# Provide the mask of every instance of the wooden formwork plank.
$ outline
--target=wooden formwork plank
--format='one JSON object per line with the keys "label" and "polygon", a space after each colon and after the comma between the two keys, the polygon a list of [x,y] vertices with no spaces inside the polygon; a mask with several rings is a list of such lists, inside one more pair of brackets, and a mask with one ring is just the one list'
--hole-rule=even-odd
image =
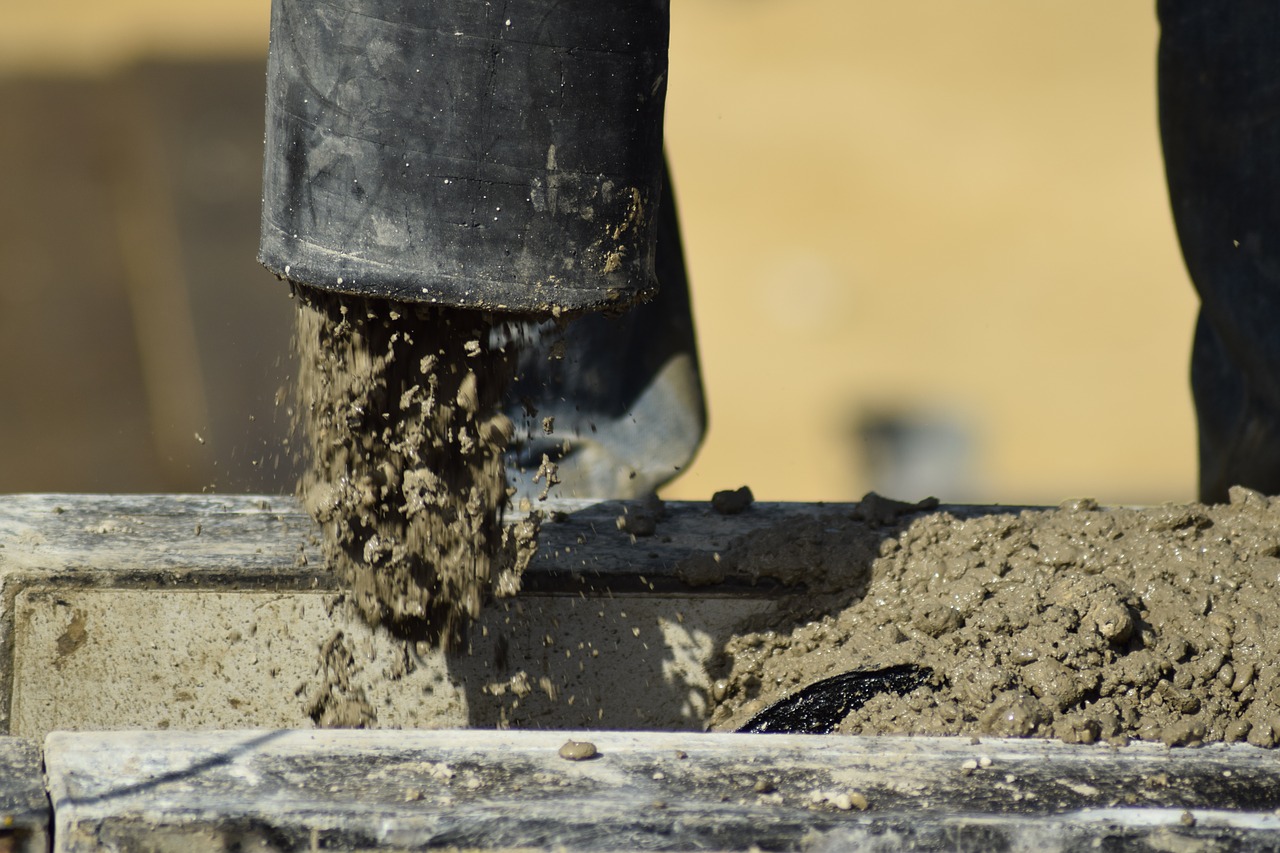
{"label": "wooden formwork plank", "polygon": [[594,744],[597,755],[581,762],[563,758],[564,732],[465,731],[407,732],[332,731],[205,733],[53,733],[46,740],[46,763],[56,820],[56,850],[137,849],[163,838],[170,849],[267,849],[398,850],[437,846],[456,848],[679,849],[967,849],[1078,850],[1144,847],[1163,850],[1265,850],[1280,846],[1280,764],[1266,751],[1240,745],[1174,750],[1139,743],[1125,748],[1068,746],[1056,742],[922,738],[596,732],[575,735]]}
{"label": "wooden formwork plank", "polygon": [[[294,498],[286,496],[136,495],[85,495],[31,494],[0,496],[0,566],[5,572],[34,571],[70,584],[109,583],[116,586],[153,582],[158,574],[177,587],[216,582],[232,571],[236,583],[335,587],[336,580],[323,564],[316,526]],[[654,592],[654,582],[676,583],[693,557],[713,557],[753,531],[836,513],[854,513],[858,504],[757,503],[739,514],[719,514],[706,502],[666,502],[650,533],[637,535],[629,530],[627,521],[653,512],[637,502],[550,499],[534,508],[544,514],[538,553],[525,578],[530,591],[555,590],[576,594],[584,583],[610,579],[626,588]],[[684,587],[704,593],[742,592],[740,584],[758,580],[726,571],[709,583],[702,579]]]}
{"label": "wooden formwork plank", "polygon": [[12,851],[16,853],[42,853],[48,849],[49,841],[48,829],[51,823],[51,810],[45,789],[39,743],[29,739],[0,737],[0,851]]}

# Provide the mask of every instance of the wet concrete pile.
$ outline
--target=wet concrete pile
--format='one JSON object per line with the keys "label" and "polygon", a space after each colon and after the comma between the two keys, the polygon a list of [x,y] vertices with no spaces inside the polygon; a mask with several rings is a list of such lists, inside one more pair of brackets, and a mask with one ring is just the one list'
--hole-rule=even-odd
{"label": "wet concrete pile", "polygon": [[933,670],[932,681],[900,696],[886,691],[847,715],[836,731],[852,734],[973,734],[1051,737],[1077,743],[1135,738],[1182,746],[1211,741],[1243,741],[1268,748],[1280,742],[1280,558],[1280,501],[1238,488],[1227,505],[1183,505],[1144,509],[1100,509],[1091,501],[1074,501],[1054,510],[957,514],[947,512],[917,513],[910,521],[874,523],[841,515],[747,537],[723,555],[724,561],[765,574],[779,562],[793,572],[798,554],[811,572],[810,591],[784,606],[782,614],[727,641],[711,726],[733,730],[775,700],[840,671],[917,664]]}

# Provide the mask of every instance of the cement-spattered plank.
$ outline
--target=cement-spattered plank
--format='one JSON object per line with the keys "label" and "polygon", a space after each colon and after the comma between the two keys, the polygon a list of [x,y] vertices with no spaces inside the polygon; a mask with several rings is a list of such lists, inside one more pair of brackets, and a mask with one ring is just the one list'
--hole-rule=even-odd
{"label": "cement-spattered plank", "polygon": [[[0,564],[7,573],[25,569],[69,583],[109,582],[120,587],[151,581],[161,572],[173,587],[214,582],[233,570],[239,583],[334,587],[337,580],[327,571],[320,552],[317,527],[293,497],[242,495],[0,495]],[[641,505],[624,501],[550,500],[535,507],[548,515],[541,529],[539,551],[527,575],[534,587],[575,594],[584,588],[578,581],[556,585],[551,577],[602,575],[633,587],[635,575],[669,579],[691,556],[721,552],[740,537],[760,529],[829,513],[853,511],[855,504],[759,503],[736,515],[719,514],[704,502],[668,502],[652,536],[634,536],[619,528],[617,518],[642,511]]]}
{"label": "cement-spattered plank", "polygon": [[[215,582],[232,571],[238,583],[334,588],[336,580],[323,564],[316,525],[291,496],[131,495],[0,495],[0,565],[6,573],[25,571],[70,584],[103,583],[124,587],[153,582],[157,574],[176,587]],[[615,501],[574,500],[549,500],[537,507],[549,515],[542,528],[539,552],[529,570],[529,581],[539,588],[556,587],[548,577],[570,574],[618,576],[619,583],[629,584],[632,576],[668,577],[690,556],[720,552],[741,536],[764,527],[855,507],[851,504],[758,504],[738,516],[715,513],[707,503],[669,503],[654,535],[635,537],[618,528],[617,519],[639,505]],[[575,583],[556,590],[574,595],[583,588]]]}
{"label": "cement-spattered plank", "polygon": [[[40,737],[50,729],[301,727],[309,725],[304,696],[322,645],[334,631],[342,631],[382,666],[405,652],[334,608],[342,584],[323,562],[315,525],[292,498],[278,496],[20,495],[0,497],[0,730]],[[476,625],[465,656],[428,651],[376,684],[386,694],[379,726],[537,725],[547,727],[700,728],[710,700],[709,660],[736,625],[769,609],[779,583],[717,570],[714,556],[753,531],[850,507],[803,504],[759,504],[738,515],[720,515],[703,503],[671,503],[652,536],[633,536],[618,528],[617,517],[637,510],[619,502],[550,501],[541,507],[547,512],[537,556],[518,598],[492,604]],[[700,566],[697,582],[689,582],[689,566]],[[618,670],[631,674],[622,686],[614,682]]]}
{"label": "cement-spattered plank", "polygon": [[496,731],[377,732],[350,731],[53,733],[46,740],[46,765],[56,818],[55,852],[136,848],[163,838],[169,849],[257,849],[397,850],[423,847],[616,849],[846,849],[855,844],[870,849],[1116,849],[1144,842],[1155,849],[1273,849],[1280,841],[1280,767],[1269,753],[1240,744],[1177,751],[1139,743],[1125,748],[1067,746],[1056,742],[952,739],[596,732],[576,734],[599,749],[592,761],[569,761],[558,755],[567,733]]}
{"label": "cement-spattered plank", "polygon": [[0,850],[16,853],[35,853],[47,850],[49,842],[48,831],[51,821],[49,801],[45,790],[39,742],[22,738],[0,737]]}

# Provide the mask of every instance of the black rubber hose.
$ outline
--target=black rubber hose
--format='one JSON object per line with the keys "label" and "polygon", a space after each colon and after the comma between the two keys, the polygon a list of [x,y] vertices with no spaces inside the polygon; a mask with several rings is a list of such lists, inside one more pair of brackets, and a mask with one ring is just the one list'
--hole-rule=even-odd
{"label": "black rubber hose", "polygon": [[292,281],[331,291],[467,308],[545,314],[627,306],[655,292],[654,249],[662,176],[662,126],[669,16],[667,0],[398,0],[273,0],[269,62],[260,260],[269,270]]}
{"label": "black rubber hose", "polygon": [[830,734],[850,712],[862,707],[872,697],[891,692],[902,696],[926,684],[934,676],[931,669],[910,664],[903,664],[875,670],[855,670],[822,679],[774,703],[755,715],[736,731],[747,733]]}

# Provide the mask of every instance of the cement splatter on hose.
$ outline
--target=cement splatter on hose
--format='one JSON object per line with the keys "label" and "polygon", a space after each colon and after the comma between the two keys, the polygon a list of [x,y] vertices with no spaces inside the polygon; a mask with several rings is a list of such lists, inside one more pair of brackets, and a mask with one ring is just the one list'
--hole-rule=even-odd
{"label": "cement splatter on hose", "polygon": [[487,596],[509,596],[518,592],[521,573],[533,555],[537,521],[530,518],[505,531],[501,520],[508,501],[502,454],[512,436],[512,423],[498,408],[516,354],[489,348],[493,316],[480,312],[408,305],[296,287],[299,412],[311,458],[299,490],[305,506],[323,528],[327,556],[349,583],[356,606],[366,619],[407,639],[454,645]]}

